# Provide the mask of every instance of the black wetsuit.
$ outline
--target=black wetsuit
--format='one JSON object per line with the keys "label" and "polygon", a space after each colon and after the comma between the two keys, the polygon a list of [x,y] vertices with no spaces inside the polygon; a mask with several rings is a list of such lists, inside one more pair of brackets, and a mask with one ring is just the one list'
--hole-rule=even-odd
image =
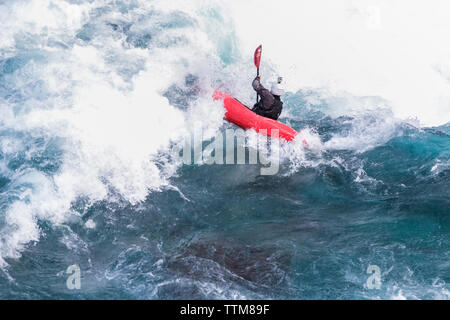
{"label": "black wetsuit", "polygon": [[262,86],[258,77],[253,80],[252,86],[256,92],[257,92],[261,99],[258,103],[256,103],[252,109],[252,111],[262,116],[276,120],[277,120],[281,113],[283,105],[283,103],[280,99],[280,96],[273,95],[271,92]]}

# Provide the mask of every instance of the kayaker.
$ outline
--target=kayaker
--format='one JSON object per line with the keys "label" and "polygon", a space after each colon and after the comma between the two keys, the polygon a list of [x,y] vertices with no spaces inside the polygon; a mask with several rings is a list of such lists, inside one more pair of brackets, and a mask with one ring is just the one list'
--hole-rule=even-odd
{"label": "kayaker", "polygon": [[278,77],[277,81],[273,83],[270,91],[260,84],[260,74],[253,80],[252,85],[254,89],[258,94],[261,98],[258,103],[256,103],[252,109],[252,111],[259,115],[276,120],[277,120],[280,115],[282,111],[283,103],[280,98],[284,93],[284,91],[280,85],[282,81],[282,77]]}

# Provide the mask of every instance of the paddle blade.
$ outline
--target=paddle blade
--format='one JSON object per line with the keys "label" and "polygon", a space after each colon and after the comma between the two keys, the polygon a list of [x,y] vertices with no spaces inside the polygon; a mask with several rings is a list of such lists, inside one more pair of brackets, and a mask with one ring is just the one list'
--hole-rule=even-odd
{"label": "paddle blade", "polygon": [[261,45],[255,50],[254,57],[254,63],[257,68],[259,68],[260,64],[261,57],[262,51],[262,45]]}

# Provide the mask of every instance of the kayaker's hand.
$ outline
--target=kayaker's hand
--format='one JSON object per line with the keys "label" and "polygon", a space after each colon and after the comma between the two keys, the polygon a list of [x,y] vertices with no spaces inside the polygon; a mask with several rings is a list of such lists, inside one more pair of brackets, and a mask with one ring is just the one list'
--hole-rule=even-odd
{"label": "kayaker's hand", "polygon": [[255,77],[255,78],[252,83],[252,86],[255,91],[257,91],[260,86],[261,86],[260,81],[260,76],[259,76]]}

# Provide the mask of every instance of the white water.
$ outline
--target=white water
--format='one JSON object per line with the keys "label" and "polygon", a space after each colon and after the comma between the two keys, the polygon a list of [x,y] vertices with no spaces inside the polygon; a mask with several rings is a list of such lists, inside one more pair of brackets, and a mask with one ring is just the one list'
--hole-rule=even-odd
{"label": "white water", "polygon": [[[114,201],[109,192],[133,204],[143,201],[150,191],[163,189],[176,168],[171,162],[163,169],[157,166],[159,152],[165,152],[172,141],[176,141],[199,123],[206,124],[206,138],[213,136],[222,123],[223,110],[206,98],[217,84],[223,84],[244,102],[252,101],[254,94],[249,84],[253,75],[252,52],[259,43],[263,44],[262,74],[266,82],[278,71],[283,74],[290,92],[307,87],[320,89],[335,114],[357,112],[360,107],[390,106],[397,117],[418,117],[422,124],[440,124],[450,121],[448,79],[450,75],[450,44],[446,41],[450,23],[446,17],[447,2],[436,1],[434,5],[416,2],[380,1],[380,23],[370,24],[366,13],[371,4],[367,1],[307,1],[295,2],[241,1],[213,3],[209,1],[137,1],[137,7],[125,13],[114,11],[93,18],[91,10],[104,7],[107,1],[95,1],[85,4],[77,4],[64,1],[6,1],[0,5],[0,20],[5,23],[0,36],[2,60],[26,51],[40,51],[46,63],[31,60],[21,69],[4,77],[10,87],[22,91],[22,100],[14,104],[0,99],[1,127],[28,134],[24,137],[60,138],[63,151],[61,168],[54,176],[29,167],[19,172],[9,172],[2,162],[0,168],[17,186],[11,193],[15,199],[1,215],[5,223],[1,230],[0,266],[6,266],[4,258],[18,258],[26,246],[40,237],[38,220],[47,220],[54,224],[64,223],[70,216],[80,214],[71,210],[72,202],[81,197],[89,198],[88,203],[104,199]],[[395,125],[390,116],[373,127],[366,127],[363,120],[348,137],[335,137],[327,143],[326,148],[369,148],[386,140],[393,134]],[[174,108],[162,94],[172,84],[182,85],[187,74],[201,75],[199,82],[203,97],[190,107],[191,113]],[[134,48],[127,43],[124,35],[111,29],[106,23],[133,23],[132,32],[138,35],[150,32],[154,37],[150,48]],[[9,137],[1,142],[2,154],[12,158],[30,142],[19,137]],[[159,23],[170,20],[171,15],[180,12],[193,21],[190,25],[164,30],[159,29]],[[81,40],[75,36],[86,23],[94,24],[90,42]],[[305,164],[304,153],[288,152],[294,170]],[[319,151],[322,147],[315,134],[305,131],[309,141]],[[377,96],[367,105],[352,96]],[[144,13],[158,10],[158,15],[149,19]],[[29,157],[38,152],[38,146],[30,146]],[[347,103],[332,103],[336,97],[344,99]],[[34,85],[42,80],[42,87]],[[233,61],[224,65],[223,60]]]}
{"label": "white water", "polygon": [[[232,1],[230,5],[243,52],[248,52],[248,59],[251,64],[251,54],[258,44],[263,44],[263,64],[269,60],[277,66],[277,70],[284,76],[287,87],[292,91],[307,87],[325,89],[332,96],[344,96],[348,93],[357,96],[376,96],[387,100],[397,118],[417,118],[422,125],[441,125],[450,121],[450,43],[448,39],[450,32],[450,2],[445,0],[422,1],[418,0],[338,0],[262,1],[250,0],[246,1]],[[263,70],[263,76],[269,77],[273,75]],[[343,106],[335,104],[335,109]],[[350,107],[358,109],[358,104]]]}
{"label": "white water", "polygon": [[[20,145],[30,144],[30,137],[42,137],[47,141],[55,137],[60,139],[59,148],[63,149],[62,164],[56,175],[49,175],[32,168],[22,170],[19,177],[2,163],[3,173],[20,186],[8,193],[14,200],[2,215],[6,226],[1,230],[0,255],[0,266],[6,266],[5,258],[18,258],[26,245],[40,238],[38,220],[46,220],[57,225],[63,223],[73,214],[78,215],[70,206],[79,197],[89,199],[88,204],[107,198],[113,202],[112,193],[131,204],[143,201],[150,190],[159,190],[168,184],[167,179],[175,170],[173,162],[158,168],[159,152],[167,150],[170,144],[189,132],[193,122],[203,121],[213,133],[222,123],[223,112],[219,106],[202,100],[192,107],[196,112],[196,118],[190,117],[184,112],[170,105],[163,93],[172,84],[183,84],[185,76],[190,73],[203,74],[202,84],[211,84],[214,70],[208,70],[208,65],[218,64],[219,59],[212,50],[221,38],[205,27],[205,17],[188,9],[184,14],[194,24],[160,30],[158,25],[170,21],[171,15],[179,13],[163,2],[150,3],[143,1],[123,15],[117,11],[107,12],[107,1],[96,1],[80,5],[48,0],[49,1],[5,2],[0,8],[6,26],[1,34],[2,46],[1,57],[6,59],[25,52],[40,52],[47,63],[39,63],[38,56],[34,56],[27,64],[17,71],[6,75],[4,79],[10,87],[20,90],[22,100],[17,103],[0,99],[0,109],[3,115],[0,122],[3,129],[26,133],[26,141],[10,139],[1,143],[6,160],[15,157]],[[133,32],[138,35],[151,31],[154,43],[151,48],[135,48],[127,43],[124,35],[113,31],[106,23],[122,23],[133,22]],[[90,42],[75,37],[86,22],[95,25],[89,34]],[[31,159],[39,150],[32,144],[26,158]],[[105,11],[99,17],[91,16],[96,8]],[[158,13],[149,19],[146,15],[151,14],[155,9]],[[207,93],[212,90],[207,85],[202,89]]]}

